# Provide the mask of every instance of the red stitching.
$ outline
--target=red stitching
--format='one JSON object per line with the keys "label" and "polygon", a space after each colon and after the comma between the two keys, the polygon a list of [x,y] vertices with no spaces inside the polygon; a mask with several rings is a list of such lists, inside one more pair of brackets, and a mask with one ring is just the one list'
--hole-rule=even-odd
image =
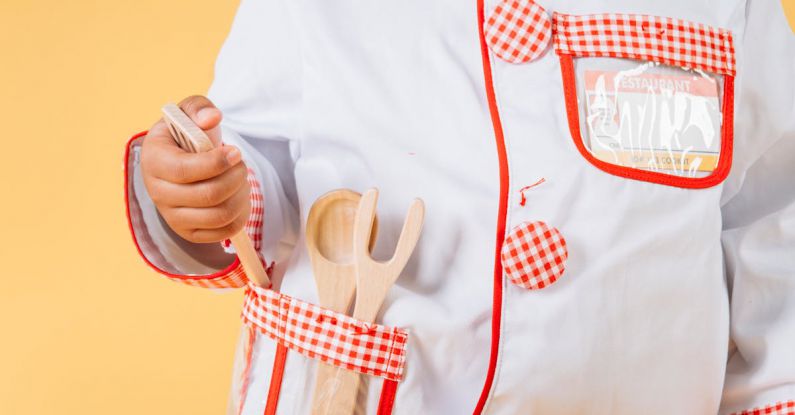
{"label": "red stitching", "polygon": [[519,205],[524,207],[526,204],[526,197],[524,192],[541,184],[545,182],[545,178],[541,178],[541,179],[534,183],[530,185],[528,185],[520,189],[519,192],[521,197]]}

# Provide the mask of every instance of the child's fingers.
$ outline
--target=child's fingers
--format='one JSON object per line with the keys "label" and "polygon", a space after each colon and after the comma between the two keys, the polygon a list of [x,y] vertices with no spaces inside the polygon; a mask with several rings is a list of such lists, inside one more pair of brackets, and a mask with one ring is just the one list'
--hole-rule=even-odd
{"label": "child's fingers", "polygon": [[230,238],[243,229],[248,218],[248,212],[243,212],[235,220],[219,228],[190,228],[182,230],[175,230],[179,235],[190,242],[199,243],[210,243],[222,241]]}
{"label": "child's fingers", "polygon": [[226,146],[218,147],[210,151],[201,153],[192,153],[186,152],[177,146],[169,136],[166,138],[162,135],[150,132],[144,142],[142,153],[142,165],[146,174],[174,183],[180,183],[185,184],[210,179],[220,175],[241,161],[240,151],[235,146]]}
{"label": "child's fingers", "polygon": [[178,105],[191,119],[195,123],[207,134],[216,147],[221,144],[220,125],[222,114],[207,97],[195,95],[182,100]]}
{"label": "child's fingers", "polygon": [[242,229],[247,218],[241,216],[238,220],[222,228],[216,229],[193,229],[184,234],[179,235],[189,241],[195,243],[210,243],[219,242],[230,238]]}
{"label": "child's fingers", "polygon": [[216,229],[223,228],[233,223],[242,216],[248,216],[249,206],[248,197],[249,199],[248,188],[238,190],[232,197],[215,206],[204,208],[182,207],[167,209],[163,214],[164,218],[170,224],[174,224],[178,227],[194,229]]}
{"label": "child's fingers", "polygon": [[240,163],[214,178],[189,184],[179,184],[157,178],[153,178],[146,184],[151,198],[159,206],[184,207],[193,207],[198,208],[215,206],[228,199],[246,185],[247,168]]}

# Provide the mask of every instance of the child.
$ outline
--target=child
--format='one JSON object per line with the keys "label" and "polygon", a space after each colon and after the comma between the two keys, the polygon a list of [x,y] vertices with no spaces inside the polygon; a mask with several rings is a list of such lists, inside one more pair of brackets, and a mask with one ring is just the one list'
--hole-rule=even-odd
{"label": "child", "polygon": [[[147,262],[174,280],[201,287],[234,288],[248,283],[225,240],[245,226],[269,269],[273,287],[248,286],[243,316],[245,323],[229,412],[310,414],[317,362],[369,374],[359,401],[369,414],[664,414],[795,413],[795,141],[795,42],[778,1],[550,1],[510,0],[385,2],[244,0],[218,62],[210,99],[195,95],[181,102],[182,109],[222,147],[199,155],[179,150],[162,121],[131,141],[128,159],[128,203],[133,234]],[[343,187],[359,191],[379,187],[377,258],[390,256],[411,198],[422,197],[426,207],[425,227],[413,256],[387,298],[375,326],[342,327],[346,316],[321,311],[302,234],[310,205],[325,192]]]}

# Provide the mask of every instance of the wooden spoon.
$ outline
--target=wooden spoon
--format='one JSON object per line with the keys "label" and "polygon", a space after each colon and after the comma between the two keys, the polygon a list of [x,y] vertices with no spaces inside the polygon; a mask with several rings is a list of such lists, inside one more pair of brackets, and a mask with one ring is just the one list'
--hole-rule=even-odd
{"label": "wooden spoon", "polygon": [[[356,295],[353,317],[364,322],[373,323],[377,315],[389,289],[400,275],[414,249],[419,238],[424,218],[424,203],[419,199],[415,199],[410,207],[399,238],[394,255],[386,262],[375,261],[370,254],[375,229],[373,225],[375,216],[378,191],[370,188],[361,198],[355,216],[353,234],[353,254],[355,263]],[[336,378],[339,385],[331,401],[332,412],[319,412],[337,415],[349,415],[354,413],[360,377],[356,372],[340,370]]]}
{"label": "wooden spoon", "polygon": [[[353,298],[356,286],[353,241],[353,229],[355,216],[361,195],[353,191],[344,189],[330,192],[320,197],[312,206],[308,216],[306,228],[306,243],[311,262],[319,299],[319,305],[336,312],[346,314]],[[343,380],[345,370],[319,362],[317,372],[312,404],[312,414],[343,414],[350,415],[351,411],[345,412],[346,408],[354,408],[356,395],[349,396],[350,402],[344,402],[335,398]],[[376,230],[370,238],[368,249],[372,249],[375,239]],[[377,220],[374,216],[370,221],[377,230]]]}
{"label": "wooden spoon", "polygon": [[[173,104],[167,104],[162,109],[165,121],[173,138],[183,150],[195,153],[208,151],[214,148],[212,141],[179,107]],[[230,238],[239,259],[247,276],[262,287],[270,287],[270,281],[257,253],[244,229],[242,229]]]}

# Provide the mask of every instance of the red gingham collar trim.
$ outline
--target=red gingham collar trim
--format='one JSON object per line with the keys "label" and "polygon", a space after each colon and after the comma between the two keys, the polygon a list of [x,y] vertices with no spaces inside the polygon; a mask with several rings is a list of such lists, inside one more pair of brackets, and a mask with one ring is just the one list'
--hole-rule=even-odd
{"label": "red gingham collar trim", "polygon": [[397,381],[401,379],[405,364],[408,334],[404,329],[386,327],[382,325],[365,323],[343,314],[335,312],[272,290],[248,284],[242,314],[244,323],[288,348],[306,357],[316,359],[331,365],[360,373]]}
{"label": "red gingham collar trim", "polygon": [[645,60],[675,66],[681,66],[734,77],[736,71],[733,38],[730,31],[684,20],[644,15],[626,14],[614,14],[574,15],[553,13],[553,40],[556,53],[560,55],[571,55],[579,57],[612,57]]}

